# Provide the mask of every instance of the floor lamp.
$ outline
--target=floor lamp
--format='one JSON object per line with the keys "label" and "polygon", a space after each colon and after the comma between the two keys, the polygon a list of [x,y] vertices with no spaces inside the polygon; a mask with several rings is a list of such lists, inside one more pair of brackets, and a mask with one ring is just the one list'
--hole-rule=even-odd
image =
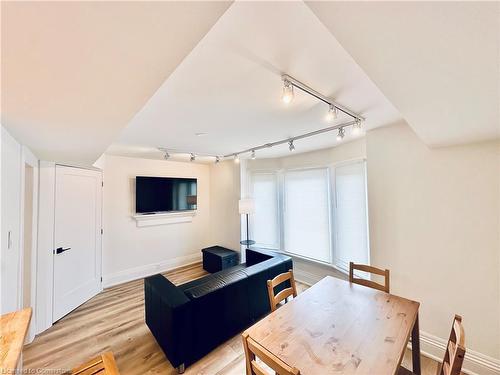
{"label": "floor lamp", "polygon": [[240,199],[239,202],[239,213],[242,214],[246,215],[246,240],[239,241],[241,245],[249,246],[255,244],[255,241],[249,239],[249,214],[251,214],[255,212],[255,204],[253,199]]}

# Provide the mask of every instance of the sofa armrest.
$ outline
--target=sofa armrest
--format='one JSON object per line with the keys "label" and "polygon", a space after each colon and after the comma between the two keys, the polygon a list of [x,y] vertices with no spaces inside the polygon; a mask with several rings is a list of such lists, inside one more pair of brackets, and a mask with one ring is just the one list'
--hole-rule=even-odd
{"label": "sofa armrest", "polygon": [[188,358],[188,350],[191,338],[190,323],[190,301],[182,291],[162,275],[158,274],[144,279],[145,303],[145,317],[146,323],[169,360],[175,368],[184,364]]}
{"label": "sofa armrest", "polygon": [[273,258],[274,254],[264,250],[264,251],[260,249],[259,250],[246,248],[248,249],[245,250],[246,262],[247,266],[251,266],[269,259]]}
{"label": "sofa armrest", "polygon": [[244,251],[246,251],[246,262],[247,266],[251,266],[264,261],[274,258],[286,261],[289,261],[290,266],[292,263],[292,258],[289,256],[280,252],[259,248],[254,248],[250,249],[248,248]]}

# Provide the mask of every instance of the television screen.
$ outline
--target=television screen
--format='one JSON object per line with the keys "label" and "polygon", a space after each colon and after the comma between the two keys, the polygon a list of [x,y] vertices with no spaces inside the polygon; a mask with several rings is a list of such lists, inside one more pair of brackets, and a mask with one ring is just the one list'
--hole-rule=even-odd
{"label": "television screen", "polygon": [[191,178],[150,177],[140,176],[136,176],[136,213],[147,213],[176,211],[195,210],[197,207],[197,179]]}

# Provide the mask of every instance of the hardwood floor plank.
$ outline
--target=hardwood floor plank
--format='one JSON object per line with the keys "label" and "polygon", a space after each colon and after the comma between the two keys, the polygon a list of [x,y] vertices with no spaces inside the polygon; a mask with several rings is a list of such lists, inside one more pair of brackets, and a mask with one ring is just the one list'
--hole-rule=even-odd
{"label": "hardwood floor plank", "polygon": [[[143,280],[136,280],[109,288],[85,303],[63,318],[46,331],[36,337],[32,343],[25,346],[23,352],[24,368],[35,371],[39,369],[71,369],[106,351],[113,351],[121,375],[166,374],[177,374],[159,347],[144,321],[144,303]],[[241,375],[245,373],[245,362],[240,334],[220,346],[196,363],[186,369],[186,374],[233,375]],[[164,273],[176,285],[207,275],[201,266],[201,262]],[[437,363],[427,358],[422,358],[422,374],[426,375],[435,374]],[[306,285],[297,283],[298,292],[308,289]],[[411,364],[411,356],[406,355],[404,363]]]}

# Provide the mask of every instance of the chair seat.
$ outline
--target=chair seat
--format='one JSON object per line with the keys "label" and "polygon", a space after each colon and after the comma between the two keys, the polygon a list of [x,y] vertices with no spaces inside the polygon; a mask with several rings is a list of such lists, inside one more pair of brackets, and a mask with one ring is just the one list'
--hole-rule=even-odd
{"label": "chair seat", "polygon": [[402,366],[400,366],[398,371],[397,375],[413,375],[415,374],[411,371]]}

